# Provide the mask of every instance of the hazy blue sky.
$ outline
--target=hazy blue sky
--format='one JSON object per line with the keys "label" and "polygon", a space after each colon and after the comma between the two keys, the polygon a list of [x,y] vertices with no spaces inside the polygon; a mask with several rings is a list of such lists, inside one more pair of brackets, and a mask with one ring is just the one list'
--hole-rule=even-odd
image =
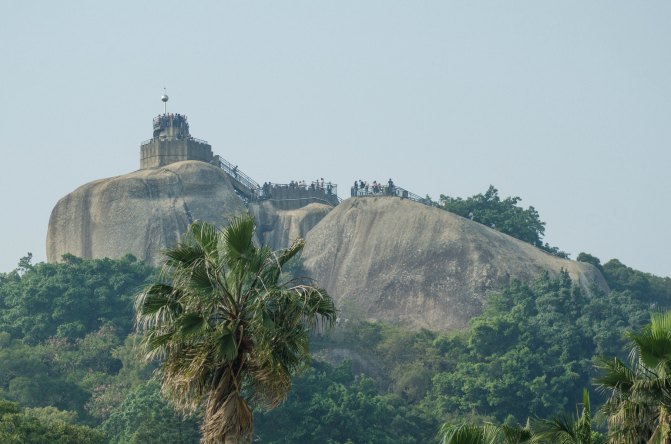
{"label": "hazy blue sky", "polygon": [[163,111],[160,97],[166,85],[170,96],[169,111],[188,114],[192,136],[209,141],[215,151],[261,183],[322,178],[338,183],[345,197],[354,179],[393,181],[419,195],[471,196],[494,184],[503,196],[520,195],[524,206],[533,205],[547,223],[545,240],[577,256],[583,250],[606,261],[614,257],[635,268],[671,277],[669,190],[671,186],[671,2],[665,1],[315,1],[161,1],[60,2],[28,1],[5,2],[0,9],[0,128],[1,166],[0,271],[10,271],[28,250],[39,260],[45,260],[45,240],[50,211],[60,198],[90,180],[129,173],[139,167],[139,142],[151,137],[153,117]]}

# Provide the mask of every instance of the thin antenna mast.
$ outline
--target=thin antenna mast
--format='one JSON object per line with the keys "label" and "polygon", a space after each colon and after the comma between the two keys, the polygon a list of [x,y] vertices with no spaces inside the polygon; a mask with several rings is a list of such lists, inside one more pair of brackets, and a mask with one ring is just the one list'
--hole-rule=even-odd
{"label": "thin antenna mast", "polygon": [[169,99],[169,98],[166,92],[166,88],[164,86],[164,93],[161,98],[161,99],[164,104],[164,114],[167,114],[167,102]]}

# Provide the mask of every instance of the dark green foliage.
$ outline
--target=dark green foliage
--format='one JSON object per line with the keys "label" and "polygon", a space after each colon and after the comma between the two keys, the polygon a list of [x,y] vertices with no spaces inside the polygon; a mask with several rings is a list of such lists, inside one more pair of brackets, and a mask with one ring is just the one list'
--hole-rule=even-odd
{"label": "dark green foliage", "polygon": [[50,408],[42,409],[23,409],[19,404],[0,399],[0,442],[8,444],[101,444],[105,442],[104,435],[100,432],[85,426],[74,424],[76,415]]}
{"label": "dark green foliage", "polygon": [[593,265],[604,275],[604,271],[603,267],[600,262],[599,258],[598,258],[587,253],[582,252],[576,257],[576,261],[581,262],[589,263]]}
{"label": "dark green foliage", "polygon": [[199,439],[199,421],[194,417],[184,418],[177,414],[164,398],[159,393],[160,385],[156,382],[142,383],[133,389],[119,406],[102,425],[102,429],[108,437],[110,444],[142,444],[152,442],[178,444],[196,443]]}
{"label": "dark green foliage", "polygon": [[521,201],[521,197],[508,197],[502,200],[498,194],[498,190],[492,184],[484,194],[478,194],[465,199],[452,197],[440,194],[440,207],[451,212],[493,228],[511,236],[529,243],[554,255],[565,258],[569,255],[556,247],[552,247],[542,241],[545,231],[545,222],[541,222],[539,213],[531,206],[525,209],[516,205]]}
{"label": "dark green foliage", "polygon": [[31,265],[29,256],[21,259],[18,270],[0,275],[0,394],[30,407],[52,406],[77,412],[81,419],[91,423],[93,420],[86,408],[93,392],[109,383],[122,367],[122,362],[113,356],[112,350],[119,346],[132,328],[132,296],[155,270],[130,256],[117,260],[85,260],[66,255],[63,263]]}
{"label": "dark green foliage", "polygon": [[372,379],[365,376],[353,376],[348,361],[335,369],[326,363],[315,361],[311,369],[296,379],[293,390],[284,405],[270,412],[257,412],[255,429],[260,442],[269,443],[386,443],[403,444],[431,442],[438,424],[436,418],[407,403],[394,394],[380,395]]}
{"label": "dark green foliage", "polygon": [[663,309],[671,308],[671,278],[667,277],[659,277],[651,274],[636,270],[623,264],[618,259],[613,259],[602,265],[598,258],[585,252],[579,254],[576,260],[584,262],[590,263],[599,269],[603,275],[611,289],[620,292],[625,292],[632,297],[640,301],[650,304],[650,308]]}
{"label": "dark green foliage", "polygon": [[588,296],[571,282],[566,272],[556,279],[552,279],[545,275],[531,285],[515,282],[499,295],[493,296],[483,315],[473,319],[463,345],[458,344],[447,352],[461,356],[453,371],[440,373],[434,376],[431,394],[425,399],[428,405],[446,414],[457,412],[464,414],[471,412],[492,416],[501,421],[513,419],[519,423],[532,415],[547,416],[570,408],[575,402],[575,394],[590,384],[593,355],[606,349],[619,355],[621,351],[620,330],[614,335],[609,334],[615,325],[625,327],[644,319],[644,308],[624,295],[610,294],[618,297],[619,305],[611,304],[607,296],[596,292]]}
{"label": "dark green foliage", "polygon": [[[671,304],[671,280],[630,269],[615,259],[601,266],[599,259],[582,253],[578,258],[601,268],[613,291],[606,295],[596,290],[589,294],[575,288],[565,274],[553,279],[546,274],[530,284],[516,282],[489,300],[485,313],[472,320],[469,329],[459,334],[444,335],[428,331],[411,332],[385,325],[366,323],[341,327],[311,342],[319,349],[347,349],[352,356],[351,364],[334,367],[319,361],[296,379],[286,404],[269,413],[256,412],[255,429],[261,442],[292,443],[433,442],[439,424],[448,419],[453,423],[493,421],[522,424],[528,416],[554,417],[561,411],[574,411],[582,387],[591,385],[593,355],[627,356],[622,331],[637,330],[649,320],[649,307]],[[61,264],[32,264],[27,256],[15,271],[0,275],[0,397],[14,402],[0,401],[0,415],[8,415],[0,427],[19,424],[22,442],[59,442],[56,433],[74,433],[75,421],[93,426],[102,425],[113,442],[160,442],[198,442],[192,419],[184,420],[167,406],[149,380],[153,368],[139,362],[134,350],[135,338],[130,334],[132,310],[131,297],[154,270],[128,257],[118,261],[105,260],[87,261],[68,256]],[[300,262],[293,259],[284,270],[288,277],[305,275]],[[44,425],[55,417],[63,421],[49,432]],[[187,330],[198,327],[195,318],[182,326]],[[0,434],[0,442],[13,442],[9,436]],[[42,410],[48,406],[59,408],[54,414]],[[595,396],[594,405],[603,401]]]}
{"label": "dark green foliage", "polygon": [[671,307],[671,278],[667,277],[663,278],[639,271],[626,266],[616,259],[612,259],[603,265],[604,275],[611,289],[621,291],[630,291],[636,299],[655,305],[655,308],[666,308]]}
{"label": "dark green foliage", "polygon": [[604,353],[626,355],[622,338],[622,330],[643,325],[647,320],[648,306],[632,297],[628,292],[612,292],[606,295],[596,289],[588,294],[573,284],[564,271],[556,279],[544,274],[531,284],[514,282],[499,294],[491,297],[483,314],[471,320],[469,329],[463,333],[446,336],[427,331],[411,332],[378,324],[365,323],[337,330],[316,345],[325,349],[345,347],[363,358],[353,362],[353,368],[373,375],[379,389],[392,393],[410,405],[419,405],[438,418],[462,419],[469,416],[519,423],[534,415],[549,417],[561,411],[571,411],[583,387],[590,386],[593,356]]}
{"label": "dark green foliage", "polygon": [[41,263],[34,265],[24,263],[21,269],[0,275],[0,331],[8,332],[16,339],[22,339],[29,344],[35,344],[51,337],[73,339],[82,337],[87,333],[97,330],[104,324],[112,324],[121,336],[125,336],[131,331],[133,319],[132,301],[134,296],[154,270],[130,255],[120,260],[103,259],[97,260],[85,260],[66,254],[62,263],[55,264]]}

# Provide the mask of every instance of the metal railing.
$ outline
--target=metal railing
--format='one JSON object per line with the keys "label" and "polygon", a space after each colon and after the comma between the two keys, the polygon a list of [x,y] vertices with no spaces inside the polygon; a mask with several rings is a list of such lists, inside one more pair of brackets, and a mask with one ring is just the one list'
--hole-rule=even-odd
{"label": "metal railing", "polygon": [[402,198],[411,200],[429,206],[436,207],[440,205],[428,198],[424,198],[401,187],[400,187],[393,184],[389,185],[382,185],[375,187],[370,186],[358,187],[351,187],[351,197],[378,196],[396,196]]}
{"label": "metal railing", "polygon": [[[191,140],[197,143],[209,145],[210,144],[206,141],[201,139],[196,138],[189,136],[191,137],[189,137],[185,139],[177,139],[180,140]],[[159,138],[151,138],[141,142],[141,146],[148,144],[158,139]]]}
{"label": "metal railing", "polygon": [[305,202],[321,202],[335,206],[342,201],[337,194],[337,185],[330,182],[314,181],[309,184],[302,182],[292,182],[288,184],[282,184],[266,182],[261,188],[259,199],[280,202],[294,201]]}
{"label": "metal railing", "polygon": [[218,155],[215,155],[213,161],[214,164],[226,172],[233,180],[234,186],[248,198],[254,200],[258,199],[261,191],[261,186],[249,176],[239,170],[238,166],[232,164]]}
{"label": "metal railing", "polygon": [[290,189],[305,190],[322,191],[328,195],[337,195],[337,185],[330,182],[314,181],[309,184],[309,185],[305,182],[292,182],[288,184],[283,184],[267,182],[265,185],[271,189],[273,188],[282,189]]}

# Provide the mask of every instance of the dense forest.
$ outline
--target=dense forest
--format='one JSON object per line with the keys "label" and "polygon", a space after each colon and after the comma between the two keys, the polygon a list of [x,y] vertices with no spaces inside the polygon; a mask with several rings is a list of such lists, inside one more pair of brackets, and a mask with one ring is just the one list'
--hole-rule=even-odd
{"label": "dense forest", "polygon": [[[591,390],[595,407],[605,400],[592,390],[596,356],[627,356],[623,331],[638,329],[650,320],[650,310],[671,307],[671,280],[634,270],[615,260],[602,264],[592,255],[582,254],[578,258],[600,267],[612,291],[606,295],[595,288],[588,294],[573,284],[566,273],[555,279],[543,274],[531,283],[515,282],[492,298],[483,313],[471,321],[468,330],[448,335],[427,331],[411,332],[387,325],[367,323],[337,327],[313,338],[314,363],[296,378],[286,403],[273,411],[258,410],[255,415],[255,434],[260,442],[389,443],[433,442],[441,423],[466,421],[522,424],[530,417],[547,417],[576,408],[585,387]],[[197,443],[199,417],[180,417],[162,397],[152,376],[153,368],[138,358],[133,330],[133,297],[157,271],[129,256],[119,260],[84,260],[69,255],[60,264],[31,264],[29,257],[21,259],[16,270],[0,275],[0,442],[129,442],[162,442]]]}
{"label": "dense forest", "polygon": [[[557,416],[583,407],[578,422],[596,437],[605,437],[606,420],[591,422],[590,411],[616,409],[608,390],[595,390],[595,381],[603,385],[616,380],[612,375],[636,376],[642,370],[648,386],[655,370],[627,367],[633,335],[651,322],[651,315],[671,308],[671,280],[632,269],[616,259],[603,263],[596,257],[582,252],[575,259],[594,265],[603,275],[610,289],[607,294],[595,286],[589,292],[574,284],[565,271],[555,278],[543,273],[531,282],[514,281],[489,299],[484,311],[470,321],[467,329],[447,334],[425,330],[409,331],[383,323],[341,322],[310,337],[312,363],[296,375],[286,401],[276,409],[254,408],[254,441],[268,443],[450,443],[461,434],[529,434],[530,423],[540,427],[571,423]],[[187,415],[176,411],[163,395],[155,364],[143,360],[140,350],[141,337],[134,326],[136,297],[160,276],[159,271],[129,256],[116,260],[106,259],[86,260],[66,254],[60,264],[32,263],[30,254],[19,260],[16,270],[0,274],[0,443],[198,443],[203,411]],[[518,197],[501,199],[493,186],[484,193],[465,199],[440,196],[440,207],[525,241],[561,257],[567,254],[542,242],[545,226],[533,208],[520,209]],[[282,267],[287,279],[306,275],[297,256]],[[633,434],[653,433],[633,427]]]}

